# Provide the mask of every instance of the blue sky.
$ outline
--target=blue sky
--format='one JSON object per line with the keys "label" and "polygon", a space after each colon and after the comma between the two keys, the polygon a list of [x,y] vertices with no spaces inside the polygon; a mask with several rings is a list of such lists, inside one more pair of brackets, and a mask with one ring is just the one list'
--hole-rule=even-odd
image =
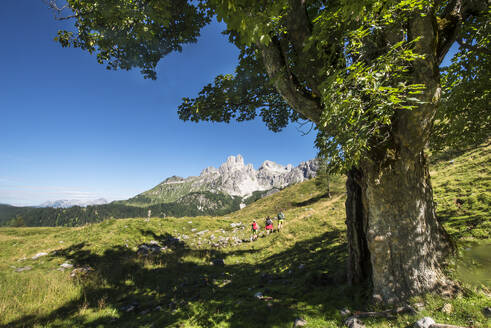
{"label": "blue sky", "polygon": [[186,176],[197,175],[207,166],[219,166],[229,155],[242,154],[247,162],[257,167],[266,159],[283,164],[298,164],[315,156],[316,151],[313,147],[314,133],[303,136],[294,124],[279,133],[270,132],[261,120],[230,124],[181,122],[177,116],[176,109],[182,97],[193,97],[218,74],[233,73],[238,51],[219,33],[224,27],[215,23],[205,28],[198,43],[184,47],[184,52],[167,56],[158,66],[158,81],[144,80],[138,71],[108,71],[96,62],[95,57],[79,49],[63,48],[53,41],[56,31],[71,23],[54,21],[52,14],[41,0],[3,0],[0,15],[0,39],[2,43],[0,57],[0,202],[16,205],[37,205],[47,200],[68,199],[91,199],[103,197],[109,200],[128,198],[150,188],[172,175]]}

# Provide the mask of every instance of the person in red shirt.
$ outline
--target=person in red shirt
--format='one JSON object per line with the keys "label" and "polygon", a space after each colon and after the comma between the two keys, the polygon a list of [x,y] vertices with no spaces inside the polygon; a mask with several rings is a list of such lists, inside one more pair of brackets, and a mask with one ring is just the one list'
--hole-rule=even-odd
{"label": "person in red shirt", "polygon": [[272,233],[274,229],[273,225],[273,221],[271,219],[269,215],[266,220],[266,228],[265,226],[267,233],[268,234]]}
{"label": "person in red shirt", "polygon": [[251,240],[256,240],[258,236],[259,225],[257,224],[256,220],[253,220],[251,227],[252,225],[252,233]]}

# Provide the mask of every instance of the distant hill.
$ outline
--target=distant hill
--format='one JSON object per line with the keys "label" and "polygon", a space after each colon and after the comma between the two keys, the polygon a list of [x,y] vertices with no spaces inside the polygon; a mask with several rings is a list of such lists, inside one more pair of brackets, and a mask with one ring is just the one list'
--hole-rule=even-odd
{"label": "distant hill", "polygon": [[240,197],[234,197],[222,194],[217,194],[209,192],[201,192],[199,193],[191,193],[175,202],[151,205],[146,207],[133,206],[122,204],[117,202],[101,205],[90,205],[85,207],[77,206],[66,208],[43,207],[45,208],[26,207],[0,206],[0,225],[29,226],[78,226],[90,223],[100,222],[112,218],[116,218],[147,217],[149,210],[152,217],[164,217],[171,216],[176,217],[206,215],[221,215],[238,210],[242,201]]}
{"label": "distant hill", "polygon": [[25,207],[18,207],[6,204],[0,204],[0,226],[4,225],[5,223],[11,219],[16,217],[16,216],[25,212],[31,208]]}

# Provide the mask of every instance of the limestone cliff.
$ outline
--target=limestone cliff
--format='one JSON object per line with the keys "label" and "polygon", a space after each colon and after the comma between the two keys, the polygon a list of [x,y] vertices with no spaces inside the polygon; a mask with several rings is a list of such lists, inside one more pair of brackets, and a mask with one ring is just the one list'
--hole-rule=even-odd
{"label": "limestone cliff", "polygon": [[167,203],[176,201],[189,194],[195,192],[202,192],[206,191],[216,193],[221,193],[232,196],[237,196],[245,199],[257,191],[268,191],[281,189],[293,184],[315,177],[318,167],[317,162],[313,160],[302,162],[299,166],[295,167],[291,165],[284,166],[268,160],[261,165],[258,170],[255,170],[252,164],[245,164],[243,158],[240,154],[236,156],[229,156],[226,162],[221,164],[219,168],[211,167],[205,168],[199,176],[193,176],[186,178],[173,176],[165,180],[157,186],[130,199],[126,202],[141,205],[148,204]]}

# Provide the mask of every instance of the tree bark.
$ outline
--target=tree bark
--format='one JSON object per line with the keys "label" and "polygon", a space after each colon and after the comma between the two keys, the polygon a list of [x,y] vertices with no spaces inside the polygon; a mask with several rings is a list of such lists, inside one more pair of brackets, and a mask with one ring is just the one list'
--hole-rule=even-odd
{"label": "tree bark", "polygon": [[373,293],[380,296],[386,303],[395,303],[406,299],[411,296],[435,290],[446,286],[447,282],[442,272],[443,260],[452,248],[448,236],[436,218],[429,173],[425,157],[422,151],[412,157],[408,157],[396,148],[387,150],[386,155],[390,157],[381,167],[379,161],[365,161],[360,168],[350,171],[347,182],[348,199],[346,203],[349,252],[349,277],[351,282],[356,283],[369,279],[373,285]]}
{"label": "tree bark", "polygon": [[350,171],[348,175],[347,186],[348,197],[346,203],[349,252],[349,279],[354,283],[368,279],[372,282],[374,295],[388,304],[403,301],[409,297],[445,287],[448,283],[442,271],[444,259],[452,248],[450,239],[437,219],[433,199],[433,194],[427,162],[424,153],[424,148],[428,140],[432,123],[440,96],[438,61],[436,50],[437,31],[434,16],[430,13],[424,16],[417,16],[411,21],[408,32],[409,39],[422,35],[422,40],[417,43],[416,50],[426,56],[416,62],[411,71],[413,81],[425,84],[425,90],[419,97],[422,102],[417,109],[395,112],[389,140],[379,144],[374,143],[370,151],[357,168]]}

